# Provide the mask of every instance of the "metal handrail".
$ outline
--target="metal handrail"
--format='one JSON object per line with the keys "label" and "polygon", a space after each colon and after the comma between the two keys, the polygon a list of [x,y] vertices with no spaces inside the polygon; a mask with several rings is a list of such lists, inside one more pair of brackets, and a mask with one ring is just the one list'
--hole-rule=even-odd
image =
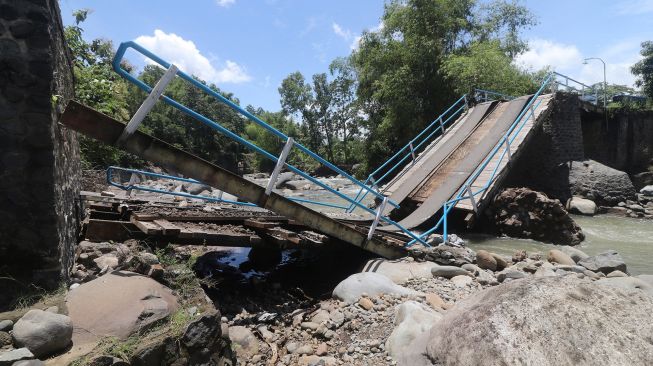
{"label": "metal handrail", "polygon": [[113,178],[115,171],[154,177],[164,179],[172,180],[189,183],[202,184],[202,182],[192,179],[173,176],[139,170],[113,166],[109,166],[106,171],[106,179],[108,184],[123,190],[128,191],[136,190],[150,192],[197,199],[213,202],[227,203],[246,206],[256,206],[254,203],[236,201],[214,197],[211,197],[180,192],[168,191],[147,187],[129,182],[127,185],[116,182]]}
{"label": "metal handrail", "polygon": [[[219,124],[165,95],[161,95],[160,99],[165,103],[192,117],[252,150],[275,162],[280,163],[289,170],[299,175],[355,206],[360,208],[369,213],[378,216],[377,212],[346,195],[334,189],[303,171],[245,139]],[[121,43],[113,60],[113,69],[121,76],[147,93],[151,92],[153,88],[138,79],[122,68],[121,63],[127,50],[130,48],[138,52],[166,69],[170,68],[171,64],[162,59],[133,41]],[[289,142],[289,137],[239,106],[200,82],[184,72],[178,71],[176,75],[210,95],[287,143]],[[384,195],[363,183],[300,144],[295,142],[291,147],[295,147],[301,151],[360,187],[368,193],[374,194],[377,198],[384,199],[393,206],[400,207],[397,203],[387,199]],[[413,239],[422,243],[428,245],[411,232],[388,217],[381,215],[380,219],[396,227]],[[315,201],[302,200],[301,202],[319,203]]]}
{"label": "metal handrail", "polygon": [[[594,98],[594,104],[598,104],[598,91],[596,87],[590,86],[572,78],[557,72],[551,72],[556,78],[560,77],[560,78],[564,79],[564,83],[563,83],[555,79],[555,86],[560,86],[565,87],[566,91],[574,91],[578,93],[583,97],[589,94],[591,95],[593,93],[586,93],[586,90],[593,92]],[[571,80],[572,85],[568,84]],[[580,86],[580,89],[577,87]]]}
{"label": "metal handrail", "polygon": [[[430,229],[419,235],[420,240],[426,238],[442,226],[444,243],[447,241],[448,233],[448,227],[447,218],[449,213],[460,200],[471,199],[486,192],[492,185],[497,177],[498,169],[506,155],[511,156],[509,151],[511,144],[530,118],[535,118],[535,111],[542,102],[537,100],[550,83],[559,83],[555,79],[556,75],[565,77],[557,73],[550,73],[543,81],[539,89],[532,97],[516,118],[502,138],[498,142],[493,149],[486,157],[484,161],[479,165],[457,192],[454,199],[445,202],[442,215],[436,224]],[[475,192],[473,191],[471,186],[476,180],[502,147],[501,154],[486,184]],[[413,245],[416,241],[407,242],[407,246]]]}

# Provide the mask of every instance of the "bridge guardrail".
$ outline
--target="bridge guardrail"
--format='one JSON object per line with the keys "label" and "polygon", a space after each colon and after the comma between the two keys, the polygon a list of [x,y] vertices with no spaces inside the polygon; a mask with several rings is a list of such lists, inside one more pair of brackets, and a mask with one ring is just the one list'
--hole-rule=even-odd
{"label": "bridge guardrail", "polygon": [[[337,173],[346,178],[366,192],[394,206],[399,207],[397,203],[390,200],[382,194],[329,162],[283,133],[247,111],[189,75],[181,71],[177,70],[176,66],[162,59],[133,41],[121,43],[117,51],[112,64],[114,71],[149,95],[127,126],[118,142],[137,129],[138,125],[156,102],[160,100],[199,121],[231,139],[244,145],[249,149],[260,154],[276,163],[275,169],[268,184],[267,195],[275,182],[274,179],[278,174],[282,167],[286,168],[347,202],[351,205],[360,208],[376,217],[375,222],[383,221],[398,228],[411,238],[424,244],[427,244],[410,231],[388,217],[384,216],[362,204],[358,201],[334,189],[300,169],[286,162],[287,157],[291,150],[295,148]],[[286,143],[281,156],[277,157],[264,149],[243,138],[216,122],[163,94],[165,87],[175,75],[215,98],[252,122],[262,127]],[[156,86],[152,87],[132,75],[122,67],[121,63],[128,49],[132,49],[167,70]],[[299,199],[300,202],[321,204],[316,201]]]}

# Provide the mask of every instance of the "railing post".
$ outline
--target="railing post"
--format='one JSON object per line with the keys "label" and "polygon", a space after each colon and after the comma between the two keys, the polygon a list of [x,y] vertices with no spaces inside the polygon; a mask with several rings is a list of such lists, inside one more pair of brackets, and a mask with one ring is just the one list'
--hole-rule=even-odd
{"label": "railing post", "polygon": [[468,193],[469,198],[471,202],[474,212],[478,212],[478,207],[474,197],[473,193],[471,189],[471,185],[467,185],[466,190]]}
{"label": "railing post", "polygon": [[439,116],[438,118],[442,134],[444,134],[445,130],[445,128],[444,124],[442,120],[442,116]]}
{"label": "railing post", "polygon": [[278,159],[265,191],[265,194],[269,196],[273,189],[275,185],[281,170],[284,165],[289,153],[294,143],[293,137],[289,137],[286,142],[279,158]]}
{"label": "railing post", "polygon": [[509,138],[506,137],[505,140],[506,148],[508,159],[508,163],[509,163],[511,159],[511,155],[510,146]]}
{"label": "railing post", "polygon": [[468,103],[467,96],[465,93],[464,98],[464,106],[466,112],[468,109]]}
{"label": "railing post", "polygon": [[161,96],[166,87],[174,78],[177,73],[178,69],[174,64],[171,64],[164,74],[151,91],[145,100],[138,109],[122,132],[116,143],[119,145],[132,134],[137,130],[139,126]]}
{"label": "railing post", "polygon": [[409,142],[409,145],[412,157],[412,164],[414,165],[416,161],[416,157],[413,145],[411,140],[411,142]]}
{"label": "railing post", "polygon": [[367,239],[367,240],[371,240],[374,233],[379,222],[381,216],[385,208],[386,204],[388,200],[388,197],[384,197],[384,198],[376,213],[375,218],[368,232]]}

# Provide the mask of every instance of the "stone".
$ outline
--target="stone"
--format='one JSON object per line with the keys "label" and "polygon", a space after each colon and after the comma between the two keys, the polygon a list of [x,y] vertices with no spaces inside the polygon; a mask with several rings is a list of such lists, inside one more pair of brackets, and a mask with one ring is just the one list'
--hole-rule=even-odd
{"label": "stone", "polygon": [[138,257],[143,264],[152,265],[158,264],[160,263],[158,257],[154,254],[146,252],[145,252],[138,254]]}
{"label": "stone", "polygon": [[104,269],[108,267],[110,269],[115,269],[119,264],[119,259],[113,254],[105,254],[93,260],[97,266],[98,269]]}
{"label": "stone", "polygon": [[12,320],[3,320],[1,321],[0,322],[0,331],[7,331],[11,330],[14,324]]}
{"label": "stone", "polygon": [[259,353],[260,346],[258,338],[254,334],[253,332],[246,327],[242,326],[233,326],[229,328],[229,335],[237,355],[237,358],[245,360]]}
{"label": "stone", "polygon": [[617,288],[631,290],[640,290],[648,295],[653,296],[653,286],[639,278],[635,277],[613,277],[611,278],[603,278],[596,281],[596,283],[602,285]]}
{"label": "stone", "polygon": [[311,317],[311,322],[318,324],[322,324],[325,323],[331,319],[331,315],[328,311],[323,309],[320,309],[314,313]]}
{"label": "stone", "polygon": [[611,272],[605,277],[609,278],[620,277],[627,277],[629,276],[625,273],[621,271],[617,270]]}
{"label": "stone", "polygon": [[464,269],[460,267],[435,265],[431,269],[432,276],[437,277],[443,277],[449,279],[458,276],[468,276],[471,274]]}
{"label": "stone", "polygon": [[312,355],[314,352],[312,346],[309,344],[305,344],[298,347],[294,350],[293,354],[304,355]]}
{"label": "stone", "polygon": [[410,248],[411,256],[424,261],[428,261],[443,265],[461,266],[467,263],[473,263],[475,259],[476,255],[472,249],[452,246],[447,244],[429,247],[424,247],[416,245]]}
{"label": "stone", "polygon": [[431,270],[436,264],[432,262],[421,262],[402,260],[392,261],[381,259],[374,259],[369,261],[365,265],[362,272],[375,272],[384,275],[389,278],[395,283],[401,285],[411,279],[424,278],[432,278]]}
{"label": "stone", "polygon": [[386,276],[377,273],[369,272],[359,273],[351,275],[347,278],[339,283],[333,291],[333,297],[351,304],[357,302],[360,297],[365,293],[369,296],[377,296],[381,294],[410,295],[417,295],[420,293],[396,284]]}
{"label": "stone", "polygon": [[570,256],[561,251],[556,249],[553,249],[548,252],[547,259],[549,262],[562,264],[565,265],[575,265],[576,263]]}
{"label": "stone", "polygon": [[318,345],[318,346],[315,353],[318,356],[323,356],[327,354],[328,352],[328,347],[326,343],[323,342]]}
{"label": "stone", "polygon": [[370,310],[374,307],[374,305],[372,301],[369,298],[365,297],[361,297],[359,300],[358,304],[364,309],[369,311]]}
{"label": "stone", "polygon": [[566,208],[570,213],[591,216],[595,215],[597,212],[597,205],[591,200],[576,196],[575,196],[567,201]]}
{"label": "stone", "polygon": [[653,185],[648,185],[640,189],[640,193],[646,196],[650,196],[653,197]]}
{"label": "stone", "polygon": [[206,190],[211,191],[211,187],[204,184],[196,183],[184,183],[183,185],[182,183],[182,188],[188,193],[192,194],[193,195],[198,195],[204,191]]}
{"label": "stone", "polygon": [[[42,361],[37,359],[32,359],[34,360],[25,360],[14,362],[12,366],[43,366],[46,364]],[[125,363],[124,363],[119,366],[127,366],[129,365]],[[112,365],[118,366],[118,365],[119,364],[115,363]]]}
{"label": "stone", "polygon": [[441,314],[415,301],[407,301],[398,306],[395,318],[395,327],[385,343],[385,349],[399,365],[410,365],[414,366],[423,365],[432,365],[424,355],[429,332],[432,326],[442,318]]}
{"label": "stone", "polygon": [[[302,329],[312,330],[314,331],[317,330],[320,326],[320,324],[311,322],[303,322],[299,324]],[[360,301],[364,300],[366,298],[362,298],[358,301],[360,305]]]}
{"label": "stone", "polygon": [[606,206],[614,206],[621,201],[625,201],[634,198],[635,194],[635,189],[630,178],[627,173],[612,168],[592,160],[578,162],[578,161],[571,162],[569,172],[569,188],[573,196],[578,196],[590,199],[599,205]]}
{"label": "stone", "polygon": [[568,255],[573,261],[577,263],[581,260],[585,259],[589,257],[590,256],[576,248],[569,246],[561,246],[557,249]]}
{"label": "stone", "polygon": [[68,312],[74,324],[81,341],[88,337],[92,340],[102,337],[111,336],[124,339],[135,333],[148,327],[152,324],[167,317],[178,309],[178,302],[171,290],[150,278],[136,273],[125,271],[114,271],[92,281],[83,284],[66,295],[66,303]]}
{"label": "stone", "polygon": [[451,278],[451,281],[456,287],[463,288],[469,285],[473,282],[472,278],[467,275],[459,275]]}
{"label": "stone", "polygon": [[[473,365],[635,365],[648,365],[653,357],[653,347],[649,341],[653,336],[653,329],[650,325],[650,310],[653,306],[653,298],[641,293],[610,288],[591,281],[573,276],[557,277],[533,277],[485,289],[457,302],[456,306],[443,315],[441,321],[433,322],[428,336],[427,355],[435,364],[468,366]],[[573,332],[569,325],[573,319]]]}
{"label": "stone", "polygon": [[73,327],[71,319],[68,316],[44,311],[36,309],[32,309],[25,314],[21,319],[17,321],[12,330],[12,335],[15,344],[19,347],[24,347],[28,349],[37,357],[46,356],[64,349],[70,345],[72,339]]}
{"label": "stone", "polygon": [[0,348],[1,348],[5,346],[11,346],[13,342],[12,339],[12,337],[9,333],[4,331],[0,331]]}
{"label": "stone", "polygon": [[507,279],[511,279],[512,280],[524,278],[528,276],[527,274],[521,271],[515,270],[508,268],[497,274],[497,279],[499,282],[503,282]]}
{"label": "stone", "polygon": [[490,253],[495,260],[497,264],[497,270],[502,270],[508,267],[508,261],[503,257],[502,256],[495,253]]}
{"label": "stone", "polygon": [[492,254],[484,250],[479,250],[476,254],[476,265],[482,269],[487,269],[493,271],[497,271],[497,262]]}
{"label": "stone", "polygon": [[478,283],[482,285],[495,285],[499,283],[491,271],[482,269],[474,264],[466,264],[461,268],[463,268],[471,273],[475,276]]}
{"label": "stone", "polygon": [[426,293],[425,296],[425,300],[435,309],[445,309],[449,307],[447,303],[438,295],[433,293]]}
{"label": "stone", "polygon": [[581,229],[558,200],[548,198],[545,194],[526,188],[506,188],[496,195],[488,209],[490,223],[499,234],[519,238],[529,238],[545,242],[566,245],[576,245],[582,242],[585,237]]}
{"label": "stone", "polygon": [[221,336],[222,330],[222,323],[220,313],[216,311],[207,311],[198,318],[194,320],[187,326],[181,339],[181,343],[188,349],[192,349],[211,348],[218,340]]}
{"label": "stone", "polygon": [[10,366],[19,361],[32,359],[35,357],[29,349],[25,348],[20,348],[7,351],[0,351],[0,366]]}
{"label": "stone", "polygon": [[615,270],[618,270],[627,273],[626,265],[621,256],[614,250],[610,250],[594,256],[581,260],[578,264],[586,268],[591,271],[597,272],[601,272],[607,275],[609,273]]}
{"label": "stone", "polygon": [[526,251],[524,250],[519,250],[514,253],[513,254],[512,258],[512,262],[515,263],[519,262],[524,261],[528,258],[528,255]]}

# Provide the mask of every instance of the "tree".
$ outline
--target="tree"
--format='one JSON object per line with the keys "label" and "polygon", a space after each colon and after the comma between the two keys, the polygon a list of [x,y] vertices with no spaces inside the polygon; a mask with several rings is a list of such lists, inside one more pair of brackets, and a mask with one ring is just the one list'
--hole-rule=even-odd
{"label": "tree", "polygon": [[443,63],[443,70],[448,80],[455,86],[454,90],[459,94],[464,94],[476,88],[500,92],[506,94],[516,96],[534,92],[538,86],[532,75],[514,65],[511,58],[503,50],[498,40],[483,42],[475,42],[466,49],[458,54],[449,55]]}
{"label": "tree", "polygon": [[[474,44],[498,40],[508,60],[512,61],[512,56],[523,50],[526,44],[518,38],[520,30],[533,24],[533,17],[527,9],[514,2],[496,1],[484,6],[478,6],[475,0],[394,0],[386,5],[380,30],[363,32],[359,49],[353,53],[352,60],[358,75],[358,103],[367,119],[366,126],[368,137],[367,160],[376,162],[384,160],[406,143],[436,117],[442,111],[460,96],[456,81],[445,73],[443,66],[450,55],[463,54]],[[506,59],[495,54],[493,60],[500,63],[495,69],[504,68]]]}
{"label": "tree", "polygon": [[646,41],[641,44],[641,49],[640,53],[644,58],[633,65],[631,71],[637,78],[635,85],[639,88],[641,88],[644,93],[649,99],[653,99],[653,41]]}
{"label": "tree", "polygon": [[[75,99],[107,115],[120,120],[128,120],[130,115],[128,100],[128,90],[126,82],[113,72],[111,65],[113,57],[113,47],[110,41],[97,39],[89,43],[83,39],[83,30],[80,25],[87,17],[90,11],[86,8],[74,12],[76,24],[65,28],[65,37],[74,59],[75,91]],[[94,168],[103,168],[109,165],[136,166],[141,165],[143,161],[116,148],[103,144],[80,134],[79,140],[83,167],[87,169]],[[125,69],[131,69],[130,65],[125,64]]]}

